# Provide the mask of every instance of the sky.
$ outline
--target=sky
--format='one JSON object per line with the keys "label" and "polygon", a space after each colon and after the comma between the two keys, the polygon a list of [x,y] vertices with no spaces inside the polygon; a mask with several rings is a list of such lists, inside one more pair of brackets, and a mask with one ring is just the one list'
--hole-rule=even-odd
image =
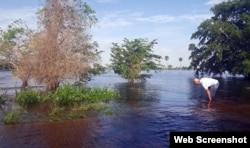
{"label": "sky", "polygon": [[[161,64],[167,65],[171,65],[174,67],[185,66],[189,66],[190,62],[188,57],[190,56],[190,51],[187,50],[190,43],[198,43],[198,40],[191,40],[191,35],[197,31],[199,24],[214,15],[213,14],[210,9],[216,4],[223,2],[224,0],[85,0],[88,4],[95,12],[98,22],[95,26],[91,28],[90,33],[93,37],[93,41],[97,41],[99,45],[98,49],[104,51],[101,55],[101,64],[104,66],[110,63],[110,49],[113,43],[124,44],[123,39],[126,38],[130,40],[138,39],[139,38],[148,39],[148,41],[157,40],[157,44],[153,47],[153,53],[160,55],[163,57]],[[45,0],[3,0],[5,1],[0,3],[0,28],[4,29],[15,20],[22,19],[30,28],[35,29],[37,21],[36,13],[39,7],[43,6]],[[166,55],[170,58],[167,62],[163,59]],[[181,63],[179,62],[179,58],[183,59]]]}

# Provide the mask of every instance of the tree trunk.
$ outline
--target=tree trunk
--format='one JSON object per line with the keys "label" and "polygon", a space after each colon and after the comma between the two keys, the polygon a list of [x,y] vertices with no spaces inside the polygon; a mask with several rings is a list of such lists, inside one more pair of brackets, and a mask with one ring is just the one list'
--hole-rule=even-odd
{"label": "tree trunk", "polygon": [[59,86],[60,82],[57,82],[49,86],[47,86],[46,91],[49,92],[55,92]]}
{"label": "tree trunk", "polygon": [[23,81],[21,86],[22,88],[26,88],[28,85],[28,81],[26,80],[24,81]]}

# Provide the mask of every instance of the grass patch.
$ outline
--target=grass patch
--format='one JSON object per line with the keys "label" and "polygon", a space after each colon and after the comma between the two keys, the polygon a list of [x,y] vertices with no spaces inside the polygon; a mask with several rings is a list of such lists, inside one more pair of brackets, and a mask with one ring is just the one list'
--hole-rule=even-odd
{"label": "grass patch", "polygon": [[89,88],[84,85],[65,85],[63,86],[58,88],[54,94],[50,95],[50,96],[54,102],[64,106],[67,105],[73,105],[76,103],[90,103],[103,102],[107,102],[115,98],[119,97],[119,93],[115,91],[111,91],[106,88],[96,88],[98,87],[93,88]]}
{"label": "grass patch", "polygon": [[27,113],[26,111],[20,110],[16,110],[9,112],[4,118],[4,123],[7,124],[19,124],[22,120],[23,115]]}
{"label": "grass patch", "polygon": [[2,104],[3,105],[4,105],[7,99],[7,95],[4,93],[5,94],[1,94],[0,97],[0,109]]}
{"label": "grass patch", "polygon": [[[109,90],[108,88],[101,88],[93,87],[95,88],[90,88],[84,85],[64,85],[57,88],[56,92],[42,93],[37,90],[31,89],[18,92],[15,101],[17,103],[22,107],[27,109],[28,113],[26,116],[30,118],[29,119],[33,117],[30,115],[39,115],[37,118],[44,120],[51,121],[55,121],[69,119],[83,118],[89,115],[111,114],[111,111],[107,109],[107,104],[110,100],[118,98],[120,96],[118,92]],[[17,111],[9,112],[4,121],[7,124],[16,124],[20,122],[21,113]],[[0,98],[0,99],[4,100],[4,97]]]}
{"label": "grass patch", "polygon": [[41,96],[40,92],[35,90],[30,89],[28,90],[23,90],[17,93],[17,96],[15,100],[18,104],[24,107],[30,107],[38,104],[41,100]]}

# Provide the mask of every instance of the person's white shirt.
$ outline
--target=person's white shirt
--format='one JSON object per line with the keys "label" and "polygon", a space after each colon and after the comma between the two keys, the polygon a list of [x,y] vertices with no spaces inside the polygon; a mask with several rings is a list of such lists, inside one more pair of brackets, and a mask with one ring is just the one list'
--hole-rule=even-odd
{"label": "person's white shirt", "polygon": [[209,87],[213,86],[218,85],[219,81],[215,79],[211,78],[201,78],[200,81],[201,85],[202,83],[203,88],[207,90]]}

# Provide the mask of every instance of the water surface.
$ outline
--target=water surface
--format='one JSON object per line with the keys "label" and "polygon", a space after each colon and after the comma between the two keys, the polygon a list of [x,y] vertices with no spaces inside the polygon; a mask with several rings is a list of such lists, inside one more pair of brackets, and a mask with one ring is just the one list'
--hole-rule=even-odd
{"label": "water surface", "polygon": [[[169,131],[250,131],[250,118],[249,91],[250,83],[241,77],[234,78],[232,77],[218,77],[220,82],[220,86],[215,98],[208,107],[206,95],[202,87],[198,86],[193,83],[194,71],[180,71],[164,71],[154,74],[151,79],[143,83],[133,84],[129,84],[118,75],[111,72],[99,76],[95,76],[91,82],[89,82],[89,86],[109,87],[110,89],[117,90],[121,93],[121,99],[110,103],[113,115],[105,115],[98,117],[90,117],[83,119],[52,122],[47,122],[18,125],[0,125],[0,139],[1,147],[91,147],[113,147],[117,148],[122,147],[141,147],[145,148],[158,147],[169,147]],[[12,78],[10,73],[0,73],[0,87],[9,86],[19,84],[18,80]]]}

